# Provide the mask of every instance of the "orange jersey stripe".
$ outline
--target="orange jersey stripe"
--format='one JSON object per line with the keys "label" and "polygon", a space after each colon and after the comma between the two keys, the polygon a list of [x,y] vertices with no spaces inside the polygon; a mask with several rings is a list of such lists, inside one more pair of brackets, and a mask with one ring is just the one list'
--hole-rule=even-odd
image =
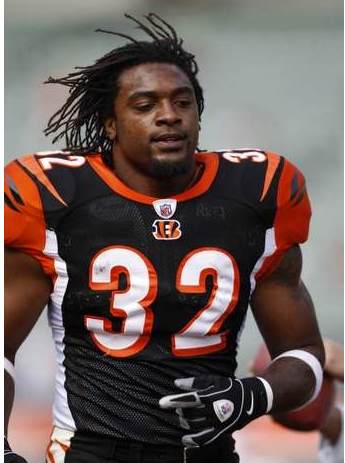
{"label": "orange jersey stripe", "polygon": [[56,463],[52,454],[50,450],[48,449],[50,448],[48,448],[46,453],[47,457],[49,463]]}
{"label": "orange jersey stripe", "polygon": [[38,191],[37,187],[33,181],[21,167],[15,162],[11,162],[5,169],[5,191],[11,198],[19,209],[23,208],[23,205],[19,203],[15,199],[10,190],[9,182],[10,178],[15,184],[18,190],[19,195],[23,198],[25,198],[25,207],[30,209],[30,212],[36,214],[41,214],[42,208],[41,200]]}
{"label": "orange jersey stripe", "polygon": [[277,198],[277,208],[274,221],[274,227],[275,239],[277,248],[273,255],[266,258],[264,264],[255,277],[257,281],[267,276],[276,268],[287,249],[293,245],[305,242],[308,236],[309,226],[311,214],[311,209],[309,199],[306,190],[304,176],[293,164],[284,158],[284,164],[279,180]]}
{"label": "orange jersey stripe", "polygon": [[[278,247],[288,247],[294,244],[305,242],[308,236],[309,226],[311,214],[311,208],[308,196],[305,189],[305,183],[303,175],[293,164],[286,160],[285,162],[278,189],[278,195],[277,200],[278,204],[278,208],[274,223],[276,234],[276,242]],[[298,187],[297,200],[291,201],[293,177],[298,174]]]}
{"label": "orange jersey stripe", "polygon": [[69,449],[70,448],[69,445],[64,444],[61,442],[57,440],[56,439],[56,443],[60,445],[60,447],[65,451],[63,452],[67,452]]}
{"label": "orange jersey stripe", "polygon": [[[17,209],[15,210],[5,204],[4,211],[4,231],[5,245],[26,253],[38,260],[46,273],[55,281],[56,275],[53,260],[42,253],[46,242],[46,225],[40,195],[37,187],[34,182],[16,162],[11,162],[5,169],[5,179],[11,178],[17,189],[19,195],[23,200],[24,204],[21,204],[11,195]],[[10,189],[8,183],[5,187],[5,191],[10,195]]]}
{"label": "orange jersey stripe", "polygon": [[275,153],[269,152],[267,152],[267,159],[268,163],[265,176],[263,189],[260,201],[263,201],[267,193],[279,164],[281,157]]}
{"label": "orange jersey stripe", "polygon": [[70,449],[70,440],[68,444],[64,443],[59,440],[55,434],[55,430],[51,434],[49,443],[47,447],[46,453],[46,457],[47,463],[63,463],[65,460],[66,454]]}
{"label": "orange jersey stripe", "polygon": [[64,205],[67,206],[67,205],[48,178],[45,174],[42,168],[35,158],[31,155],[18,159],[18,162],[29,170],[48,190],[54,197]]}

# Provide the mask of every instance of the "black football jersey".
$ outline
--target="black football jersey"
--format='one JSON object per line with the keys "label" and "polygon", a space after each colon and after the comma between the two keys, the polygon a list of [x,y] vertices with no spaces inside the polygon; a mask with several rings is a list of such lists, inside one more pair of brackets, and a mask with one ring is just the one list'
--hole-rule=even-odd
{"label": "black football jersey", "polygon": [[57,152],[47,152],[26,156],[10,163],[6,169],[5,206],[6,244],[34,256],[52,280],[54,287],[48,306],[49,319],[56,347],[58,367],[54,408],[54,425],[63,429],[88,431],[103,435],[154,443],[180,445],[181,433],[177,415],[169,410],[160,410],[158,403],[162,396],[176,392],[173,379],[208,374],[235,375],[237,346],[251,296],[257,282],[271,271],[283,252],[292,245],[306,241],[308,233],[310,208],[303,175],[286,159],[276,154],[257,150],[228,150],[223,152],[197,153],[195,158],[203,171],[198,181],[183,193],[167,198],[154,198],[131,190],[103,162],[100,154],[81,156]]}

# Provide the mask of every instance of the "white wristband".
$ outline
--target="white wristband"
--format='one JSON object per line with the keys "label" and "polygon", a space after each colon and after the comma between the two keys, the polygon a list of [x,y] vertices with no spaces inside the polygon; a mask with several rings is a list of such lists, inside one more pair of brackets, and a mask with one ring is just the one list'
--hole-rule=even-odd
{"label": "white wristband", "polygon": [[293,357],[298,359],[306,363],[310,367],[314,374],[315,378],[315,382],[314,391],[312,396],[303,406],[303,407],[313,401],[318,395],[321,389],[322,384],[323,380],[323,370],[319,361],[314,355],[306,351],[302,350],[291,350],[283,353],[273,359],[273,362],[281,358],[288,357]]}
{"label": "white wristband", "polygon": [[273,392],[271,386],[267,380],[261,377],[257,377],[263,384],[265,388],[267,396],[267,406],[266,413],[268,413],[271,411],[273,404]]}
{"label": "white wristband", "polygon": [[15,368],[13,363],[5,357],[4,358],[4,368],[6,372],[10,375],[13,380],[14,382],[15,380]]}

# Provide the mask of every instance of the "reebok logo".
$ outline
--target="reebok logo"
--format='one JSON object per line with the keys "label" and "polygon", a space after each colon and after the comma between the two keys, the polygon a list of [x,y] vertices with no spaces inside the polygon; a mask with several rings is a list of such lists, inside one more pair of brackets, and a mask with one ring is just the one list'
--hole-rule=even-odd
{"label": "reebok logo", "polygon": [[226,215],[225,208],[221,206],[210,206],[203,203],[199,203],[197,206],[196,210],[196,214],[198,217],[211,218],[221,218],[222,220],[226,220]]}

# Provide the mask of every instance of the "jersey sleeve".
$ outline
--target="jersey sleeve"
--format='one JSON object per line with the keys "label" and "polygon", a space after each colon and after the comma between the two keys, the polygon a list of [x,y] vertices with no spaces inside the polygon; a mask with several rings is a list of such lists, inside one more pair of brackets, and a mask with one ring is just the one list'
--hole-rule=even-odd
{"label": "jersey sleeve", "polygon": [[37,260],[40,264],[44,271],[51,279],[55,279],[55,272],[53,262],[51,258],[44,254],[46,239],[46,228],[40,195],[37,186],[34,181],[17,161],[13,161],[5,167],[4,208],[4,232],[5,246],[28,254]]}
{"label": "jersey sleeve", "polygon": [[277,249],[285,250],[295,244],[304,243],[308,238],[311,215],[311,207],[309,198],[307,192],[305,178],[298,168],[285,159],[281,177],[278,187],[277,202],[277,209],[274,224]]}
{"label": "jersey sleeve", "polygon": [[260,279],[272,272],[279,262],[282,256],[286,250],[295,245],[304,243],[308,238],[311,215],[311,206],[306,187],[306,182],[304,176],[300,170],[285,158],[282,158],[283,165],[277,185],[276,196],[276,207],[272,230],[270,236],[271,244],[270,242],[271,253],[265,260],[264,264],[257,275],[257,279]]}

